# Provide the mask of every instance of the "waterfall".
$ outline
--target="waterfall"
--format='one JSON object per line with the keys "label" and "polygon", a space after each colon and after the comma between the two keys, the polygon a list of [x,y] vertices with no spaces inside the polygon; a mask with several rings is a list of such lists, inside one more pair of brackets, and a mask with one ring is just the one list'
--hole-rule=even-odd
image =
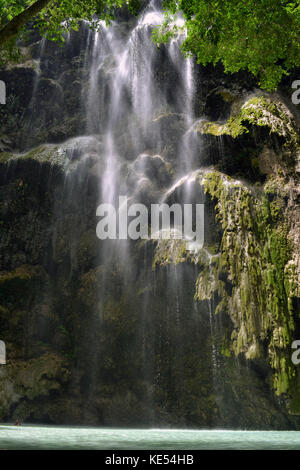
{"label": "waterfall", "polygon": [[[161,23],[163,17],[158,0],[152,0],[140,15],[135,24],[126,34],[118,22],[113,22],[108,28],[103,22],[98,32],[89,32],[86,40],[85,66],[89,72],[88,85],[82,96],[86,117],[85,133],[99,142],[99,203],[117,203],[118,197],[126,195],[131,201],[153,203],[161,201],[162,193],[155,178],[155,164],[166,172],[168,155],[174,153],[172,160],[177,162],[177,179],[183,178],[195,168],[195,150],[189,130],[194,120],[193,101],[195,93],[192,58],[184,58],[180,48],[184,37],[181,33],[168,44],[159,48],[152,42],[151,35],[153,27]],[[98,366],[103,360],[103,353],[108,356],[114,352],[100,350],[97,342],[95,332],[104,328],[107,313],[112,267],[119,263],[118,273],[122,297],[135,296],[133,285],[137,280],[136,276],[142,276],[146,285],[141,291],[141,311],[138,322],[139,372],[145,391],[144,401],[150,410],[148,419],[160,421],[168,410],[158,407],[157,402],[162,400],[167,408],[169,401],[180,400],[185,388],[180,381],[186,376],[184,350],[183,325],[191,315],[194,319],[194,304],[183,307],[185,295],[183,287],[185,269],[179,266],[161,273],[161,282],[166,283],[166,301],[168,305],[156,314],[156,303],[162,294],[155,286],[157,274],[150,274],[147,266],[149,254],[136,265],[133,254],[135,249],[130,241],[107,241],[100,246],[100,256],[103,270],[98,282],[98,306],[91,322],[89,341],[94,352],[89,370],[88,407],[95,396],[100,385],[105,379],[105,372],[98,373]],[[165,149],[171,125],[180,129],[170,149]],[[200,337],[204,334],[198,325],[193,335],[193,341],[201,343]],[[171,180],[166,175],[163,192],[167,191]],[[77,143],[84,146],[87,138],[82,136]],[[190,197],[190,185],[186,189],[186,200]],[[124,179],[124,167],[128,176]],[[176,359],[173,365],[172,353]],[[158,78],[158,73],[162,73],[162,77]],[[163,387],[165,391],[161,397]]]}
{"label": "waterfall", "polygon": [[[67,393],[76,409],[76,422],[89,424],[102,423],[109,426],[122,424],[173,425],[184,426],[190,423],[211,423],[217,412],[210,402],[214,400],[217,340],[215,336],[212,304],[196,304],[194,298],[199,266],[188,262],[155,266],[157,245],[151,240],[99,240],[96,236],[97,217],[96,211],[100,204],[111,204],[118,209],[119,196],[126,196],[129,203],[140,203],[150,209],[152,204],[164,203],[192,204],[204,202],[205,196],[198,181],[202,155],[199,149],[199,137],[193,127],[198,118],[194,101],[200,87],[195,78],[197,66],[192,58],[185,58],[180,49],[185,33],[180,33],[167,44],[157,47],[151,39],[152,29],[163,20],[160,0],[150,0],[136,19],[130,21],[114,20],[110,26],[101,21],[98,31],[90,30],[88,22],[83,22],[78,33],[70,33],[59,53],[64,60],[57,60],[55,46],[43,40],[35,53],[40,69],[35,78],[26,124],[22,130],[22,150],[43,142],[40,152],[55,152],[56,161],[45,161],[41,169],[50,167],[47,190],[51,197],[52,209],[43,264],[49,277],[42,291],[48,302],[47,307],[58,325],[58,337],[54,339],[55,351],[62,347],[64,356],[70,361],[70,381]],[[44,88],[53,94],[53,110],[43,106]],[[57,123],[46,145],[42,135],[55,118]],[[41,343],[49,328],[46,321],[40,328]],[[189,247],[196,257],[198,246],[189,242]],[[11,165],[7,178],[15,171]],[[77,119],[73,127],[73,112]],[[118,216],[125,209],[121,205]],[[215,368],[206,367],[213,362]]]}
{"label": "waterfall", "polygon": [[[192,169],[194,156],[189,129],[193,121],[193,99],[194,87],[192,58],[185,59],[179,48],[184,38],[180,35],[165,46],[163,51],[158,50],[151,38],[152,29],[164,19],[160,7],[160,2],[152,0],[144,10],[125,40],[119,24],[115,22],[108,28],[102,22],[99,32],[93,33],[89,32],[86,47],[86,67],[90,70],[88,88],[84,101],[86,105],[86,132],[96,134],[103,145],[102,154],[105,161],[105,171],[102,178],[102,189],[101,198],[110,202],[115,200],[115,190],[118,180],[118,166],[124,157],[131,160],[138,157],[139,152],[145,148],[153,138],[151,134],[151,124],[157,121],[155,136],[157,140],[157,150],[161,151],[164,138],[164,119],[171,113],[181,113],[182,125],[185,130],[177,148],[178,161],[182,161],[180,171],[185,173]],[[163,89],[155,76],[157,63],[163,60],[178,80],[179,88],[175,94],[169,98],[170,90]],[[125,146],[116,145],[121,133],[126,138]]]}
{"label": "waterfall", "polygon": [[288,76],[277,94],[264,93],[246,70],[227,75],[220,64],[199,65],[195,57],[181,53],[197,37],[195,27],[188,41],[182,17],[174,18],[176,34],[166,43],[154,44],[152,30],[163,22],[163,0],[144,0],[136,18],[124,7],[116,10],[115,20],[111,24],[82,21],[78,30],[65,35],[62,45],[41,38],[35,28],[22,39],[19,62],[0,69],[0,82],[6,84],[6,104],[0,106],[0,337],[1,387],[0,420],[113,427],[234,428],[299,428],[299,376],[291,351],[300,329],[297,314],[297,186],[296,163],[298,143],[296,115],[288,103]]}

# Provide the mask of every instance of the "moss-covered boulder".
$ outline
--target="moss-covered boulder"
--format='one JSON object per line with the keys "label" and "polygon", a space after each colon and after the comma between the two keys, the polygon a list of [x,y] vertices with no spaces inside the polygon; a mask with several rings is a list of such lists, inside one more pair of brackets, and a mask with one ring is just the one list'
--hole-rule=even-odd
{"label": "moss-covered boulder", "polygon": [[34,358],[27,361],[9,361],[7,367],[0,372],[2,378],[0,388],[1,406],[0,411],[2,419],[8,416],[10,412],[10,408],[17,403],[20,397],[22,397],[22,403],[14,409],[14,418],[24,420],[28,418],[30,414],[34,400],[47,396],[54,391],[58,394],[63,384],[69,379],[69,371],[65,366],[64,359],[54,354],[47,353],[37,358]]}
{"label": "moss-covered boulder", "polygon": [[299,323],[299,313],[297,309],[297,301],[299,297],[300,273],[297,269],[298,248],[290,237],[291,221],[286,196],[290,188],[290,181],[279,175],[273,177],[258,191],[242,182],[209,170],[205,172],[198,171],[197,179],[210,199],[215,200],[216,222],[221,224],[223,232],[219,254],[207,253],[206,247],[196,254],[191,252],[188,241],[180,240],[159,240],[155,252],[154,265],[165,265],[171,263],[193,262],[201,268],[196,285],[195,298],[200,301],[220,299],[215,313],[226,311],[229,315],[233,324],[229,346],[229,350],[237,355],[244,354],[249,361],[266,356],[273,371],[273,387],[276,394],[284,394],[292,399],[298,372],[291,360],[291,345],[294,340]]}

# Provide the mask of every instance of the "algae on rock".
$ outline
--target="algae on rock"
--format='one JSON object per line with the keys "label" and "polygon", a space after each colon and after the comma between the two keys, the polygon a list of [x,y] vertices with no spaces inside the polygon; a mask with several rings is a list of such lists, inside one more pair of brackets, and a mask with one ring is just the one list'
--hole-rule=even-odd
{"label": "algae on rock", "polygon": [[251,96],[243,103],[239,100],[232,105],[232,110],[231,115],[225,123],[204,121],[200,121],[195,125],[195,130],[202,134],[210,134],[216,136],[227,135],[236,138],[241,135],[249,132],[247,124],[256,126],[269,128],[270,132],[286,139],[286,146],[299,149],[299,137],[295,127],[294,119],[292,114],[287,107],[278,97],[270,96],[260,93],[254,96]]}
{"label": "algae on rock", "polygon": [[[293,299],[299,295],[299,280],[293,258],[293,247],[289,237],[289,225],[285,213],[284,190],[288,191],[281,180],[270,180],[260,191],[254,190],[241,181],[235,180],[218,171],[198,171],[198,181],[208,195],[215,203],[216,221],[221,224],[223,232],[219,256],[209,257],[205,254],[206,248],[191,256],[184,241],[160,240],[157,244],[155,252],[154,266],[191,261],[201,269],[196,284],[195,299],[200,301],[213,299],[217,293],[220,300],[215,312],[227,311],[232,321],[234,330],[231,335],[231,341],[226,350],[227,355],[232,352],[236,355],[243,354],[249,360],[263,357],[266,343],[268,360],[273,370],[273,387],[277,395],[291,392],[296,376],[296,370],[291,360],[290,347],[294,337],[296,312],[293,306]],[[224,278],[231,284],[231,293],[226,292]]]}

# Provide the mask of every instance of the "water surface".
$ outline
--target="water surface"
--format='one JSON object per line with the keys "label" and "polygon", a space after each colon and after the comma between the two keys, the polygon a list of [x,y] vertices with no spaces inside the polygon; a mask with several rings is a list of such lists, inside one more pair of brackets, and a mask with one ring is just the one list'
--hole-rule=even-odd
{"label": "water surface", "polygon": [[258,449],[271,450],[277,449],[282,450],[300,450],[300,432],[294,431],[241,431],[219,430],[181,430],[159,429],[123,429],[101,428],[40,426],[26,425],[20,426],[0,425],[0,449],[16,450],[31,449],[61,449],[96,450],[100,449],[109,450],[219,450],[254,450]]}

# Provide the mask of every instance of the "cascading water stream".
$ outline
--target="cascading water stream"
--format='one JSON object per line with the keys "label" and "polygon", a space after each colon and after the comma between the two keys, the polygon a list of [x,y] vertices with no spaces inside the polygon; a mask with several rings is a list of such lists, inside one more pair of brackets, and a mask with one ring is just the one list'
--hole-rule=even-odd
{"label": "cascading water stream", "polygon": [[[179,48],[183,39],[182,34],[173,39],[169,45],[165,46],[167,59],[178,78],[180,90],[175,96],[174,104],[169,103],[164,89],[160,89],[154,75],[155,63],[158,59],[158,51],[151,38],[152,27],[160,24],[163,19],[159,1],[152,0],[138,19],[126,42],[118,24],[114,22],[109,28],[102,23],[99,31],[94,33],[88,31],[85,58],[85,65],[90,71],[87,91],[83,99],[86,104],[86,132],[95,136],[100,141],[103,164],[100,177],[101,185],[99,196],[100,202],[117,204],[118,196],[125,195],[130,198],[133,194],[124,182],[120,187],[120,178],[119,169],[124,161],[124,149],[118,143],[119,136],[123,134],[130,153],[128,157],[132,159],[138,157],[139,153],[153,137],[148,132],[153,122],[157,122],[157,111],[161,110],[162,115],[167,117],[172,107],[183,116],[183,125],[187,132],[193,119],[193,67],[191,59],[185,59]],[[179,173],[186,173],[193,164],[193,151],[190,145],[190,135],[185,132],[178,146]],[[164,128],[158,123],[157,142],[164,139]],[[139,184],[148,183],[143,175]]]}
{"label": "cascading water stream", "polygon": [[[101,135],[104,145],[103,152],[105,156],[107,171],[103,180],[109,180],[109,184],[103,183],[106,187],[102,194],[107,196],[108,185],[111,201],[113,197],[113,188],[118,175],[113,172],[119,158],[118,151],[114,146],[116,134],[121,131],[126,132],[127,141],[131,142],[132,154],[130,158],[134,157],[149,139],[149,125],[157,116],[157,112],[160,108],[162,113],[169,113],[171,109],[164,89],[160,89],[154,75],[155,63],[158,59],[158,51],[151,38],[151,34],[153,27],[161,23],[163,15],[160,9],[160,1],[152,0],[141,15],[126,42],[121,34],[118,24],[114,22],[108,29],[103,22],[99,31],[95,33],[89,32],[88,36],[86,58],[90,53],[90,64],[86,64],[90,71],[89,88],[86,99],[87,132]],[[184,57],[179,48],[183,39],[182,33],[165,46],[167,54],[166,58],[170,63],[171,68],[178,77],[180,92],[175,94],[174,111],[182,113],[186,130],[190,128],[193,121],[193,66],[192,59]],[[190,135],[187,131],[183,136],[178,152],[181,163],[181,172],[186,173],[191,170],[193,163],[193,151],[190,142]],[[182,20],[177,20],[180,25]]]}
{"label": "cascading water stream", "polygon": [[32,93],[31,99],[28,107],[29,117],[27,124],[24,128],[23,132],[21,134],[20,141],[26,148],[27,144],[27,139],[28,135],[32,132],[32,118],[34,114],[37,103],[37,94],[39,83],[41,76],[40,64],[42,56],[43,56],[45,48],[46,40],[43,38],[40,43],[38,50],[38,59],[35,60],[36,67]]}
{"label": "cascading water stream", "polygon": [[[128,201],[139,202],[149,207],[173,197],[184,186],[179,203],[202,201],[202,194],[193,201],[193,193],[197,180],[196,167],[197,148],[193,132],[195,83],[193,61],[184,57],[179,48],[185,35],[180,34],[168,44],[157,48],[150,37],[154,26],[160,24],[163,18],[159,1],[152,0],[132,26],[125,28],[115,21],[108,27],[102,22],[98,32],[90,31],[88,23],[83,23],[79,35],[82,80],[81,95],[82,122],[81,133],[61,145],[60,149],[65,157],[63,192],[56,197],[52,228],[52,241],[54,257],[60,261],[60,242],[66,229],[71,252],[60,269],[68,272],[68,279],[74,286],[80,298],[80,313],[84,326],[78,335],[80,343],[77,367],[81,372],[80,390],[84,397],[81,407],[84,422],[92,422],[98,406],[105,416],[105,405],[121,412],[127,402],[130,413],[137,396],[142,410],[139,423],[165,423],[174,415],[174,423],[183,424],[188,406],[187,393],[192,401],[202,383],[202,372],[209,360],[217,367],[212,311],[195,308],[195,272],[192,266],[166,266],[156,272],[152,269],[154,244],[148,241],[142,249],[130,240],[97,240],[97,252],[90,263],[82,260],[86,252],[82,248],[85,223],[89,228],[89,242],[94,246],[96,223],[88,221],[91,214],[85,206],[92,191],[96,191],[97,206],[92,208],[94,215],[99,204],[108,203],[118,209],[119,196],[127,196]],[[209,371],[207,379],[208,387],[214,389],[214,372]],[[120,422],[109,411],[105,419],[107,423]],[[71,34],[65,44],[66,51],[74,46]],[[121,327],[126,329],[125,339],[119,340]],[[211,332],[212,351],[205,344]],[[90,178],[97,181],[97,189],[94,182],[89,187]],[[193,378],[190,372],[196,368],[198,372]],[[78,206],[82,212],[74,216]],[[36,99],[37,85],[32,100]],[[75,382],[79,374],[76,369]]]}

